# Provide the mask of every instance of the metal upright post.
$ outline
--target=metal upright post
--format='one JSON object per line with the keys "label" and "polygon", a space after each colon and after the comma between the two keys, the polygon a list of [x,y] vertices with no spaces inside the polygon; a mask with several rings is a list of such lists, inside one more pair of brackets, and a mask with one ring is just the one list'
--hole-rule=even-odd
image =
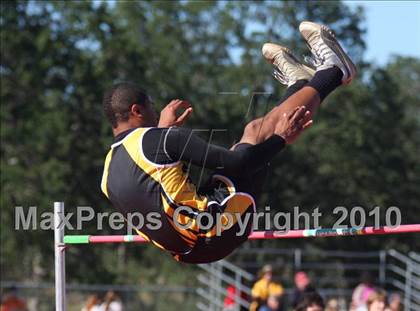
{"label": "metal upright post", "polygon": [[301,270],[302,260],[302,253],[301,249],[295,249],[294,252],[294,266],[295,272]]}
{"label": "metal upright post", "polygon": [[223,304],[224,300],[223,301],[222,292],[219,290],[223,288],[223,283],[222,279],[223,275],[223,269],[222,265],[218,262],[215,262],[216,267],[217,271],[217,278],[216,276],[217,284],[217,288],[218,290],[216,292],[217,299],[216,300],[221,304]]}
{"label": "metal upright post", "polygon": [[407,311],[411,311],[411,293],[412,273],[412,265],[411,261],[406,261],[405,281],[405,285],[404,296],[405,294],[404,301],[404,310]]}
{"label": "metal upright post", "polygon": [[386,284],[386,251],[382,250],[381,250],[379,254],[380,263],[379,276],[379,280],[381,287],[385,288]]}
{"label": "metal upright post", "polygon": [[55,291],[56,311],[66,311],[66,299],[65,276],[65,253],[63,240],[64,236],[64,224],[62,220],[64,216],[64,202],[54,202],[54,235],[55,239],[54,243],[55,255]]}
{"label": "metal upright post", "polygon": [[240,297],[241,299],[241,288],[240,290],[241,284],[241,276],[236,270],[235,272],[235,310],[238,311],[240,310],[241,306]]}

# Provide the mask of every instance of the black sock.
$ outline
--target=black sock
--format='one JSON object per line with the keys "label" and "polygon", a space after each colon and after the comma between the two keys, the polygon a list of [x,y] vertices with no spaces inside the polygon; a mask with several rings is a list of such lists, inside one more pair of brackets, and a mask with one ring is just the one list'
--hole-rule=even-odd
{"label": "black sock", "polygon": [[291,96],[305,86],[308,82],[308,80],[302,79],[303,80],[298,80],[292,85],[288,87],[284,95],[280,101],[277,105],[279,105],[282,103]]}
{"label": "black sock", "polygon": [[314,76],[307,85],[312,87],[318,91],[321,101],[335,89],[342,84],[342,79],[343,75],[342,70],[335,66],[334,66],[333,67],[323,70],[316,72]]}

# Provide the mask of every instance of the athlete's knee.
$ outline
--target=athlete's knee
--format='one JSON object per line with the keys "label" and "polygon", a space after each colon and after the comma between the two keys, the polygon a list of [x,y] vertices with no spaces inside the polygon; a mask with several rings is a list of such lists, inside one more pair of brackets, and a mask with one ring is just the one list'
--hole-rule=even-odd
{"label": "athlete's knee", "polygon": [[261,128],[262,124],[262,118],[258,118],[258,119],[253,120],[246,125],[245,127],[244,134],[248,136],[253,136],[257,135]]}
{"label": "athlete's knee", "polygon": [[244,131],[241,141],[243,143],[248,143],[253,145],[257,144],[261,142],[261,132],[264,120],[263,118],[259,118],[254,120],[253,120],[246,125]]}

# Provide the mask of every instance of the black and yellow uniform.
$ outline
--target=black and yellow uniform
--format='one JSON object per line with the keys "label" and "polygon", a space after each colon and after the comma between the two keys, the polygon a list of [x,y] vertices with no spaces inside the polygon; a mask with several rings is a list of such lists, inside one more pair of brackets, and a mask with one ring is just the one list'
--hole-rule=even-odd
{"label": "black and yellow uniform", "polygon": [[[106,158],[101,187],[104,193],[118,210],[124,215],[135,212],[142,214],[145,220],[150,212],[158,213],[162,226],[157,230],[150,229],[146,226],[142,226],[138,233],[157,246],[172,253],[177,260],[193,263],[202,263],[218,260],[226,256],[247,239],[251,231],[252,221],[248,221],[248,225],[243,235],[238,236],[239,224],[235,221],[232,227],[217,235],[215,226],[203,231],[195,220],[201,212],[207,212],[213,215],[217,213],[238,213],[243,217],[255,211],[255,203],[251,176],[268,163],[274,155],[284,147],[284,141],[281,137],[274,135],[263,143],[256,145],[241,144],[233,151],[217,146],[209,144],[188,129],[180,128],[135,128],[118,135]],[[185,169],[185,162],[215,170],[212,181],[200,190],[191,182]],[[174,220],[175,209],[188,206],[189,211],[182,210]],[[190,224],[190,228],[184,229],[176,224]]]}

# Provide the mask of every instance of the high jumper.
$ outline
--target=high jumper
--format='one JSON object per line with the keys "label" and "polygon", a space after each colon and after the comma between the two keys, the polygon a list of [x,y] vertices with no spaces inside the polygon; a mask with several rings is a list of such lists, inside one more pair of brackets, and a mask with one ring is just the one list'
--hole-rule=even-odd
{"label": "high jumper", "polygon": [[[115,84],[104,95],[104,111],[111,124],[115,140],[105,160],[101,189],[117,210],[124,215],[139,213],[145,216],[151,212],[159,214],[163,225],[156,231],[143,226],[138,232],[143,238],[173,255],[176,260],[189,263],[204,263],[218,260],[228,255],[251,235],[252,223],[248,224],[243,234],[237,234],[240,230],[237,220],[220,233],[213,227],[205,229],[200,228],[195,220],[202,213],[229,215],[235,212],[244,218],[255,211],[269,162],[288,145],[294,143],[301,133],[312,125],[314,115],[323,100],[337,88],[350,83],[356,75],[356,68],[329,28],[312,22],[305,21],[300,24],[299,30],[312,52],[312,68],[301,63],[288,48],[267,42],[262,49],[263,55],[275,68],[275,78],[288,87],[281,102],[264,116],[248,123],[239,142],[229,149],[209,143],[197,136],[193,130],[180,127],[192,112],[192,106],[186,101],[177,99],[172,101],[163,109],[158,118],[149,95],[136,84],[127,82]],[[196,187],[191,181],[186,167],[188,163],[214,171],[210,181],[204,187]],[[188,228],[180,228],[179,224],[192,224]],[[176,212],[183,207],[188,207],[188,211]],[[177,111],[182,109],[183,113],[177,118]]]}

